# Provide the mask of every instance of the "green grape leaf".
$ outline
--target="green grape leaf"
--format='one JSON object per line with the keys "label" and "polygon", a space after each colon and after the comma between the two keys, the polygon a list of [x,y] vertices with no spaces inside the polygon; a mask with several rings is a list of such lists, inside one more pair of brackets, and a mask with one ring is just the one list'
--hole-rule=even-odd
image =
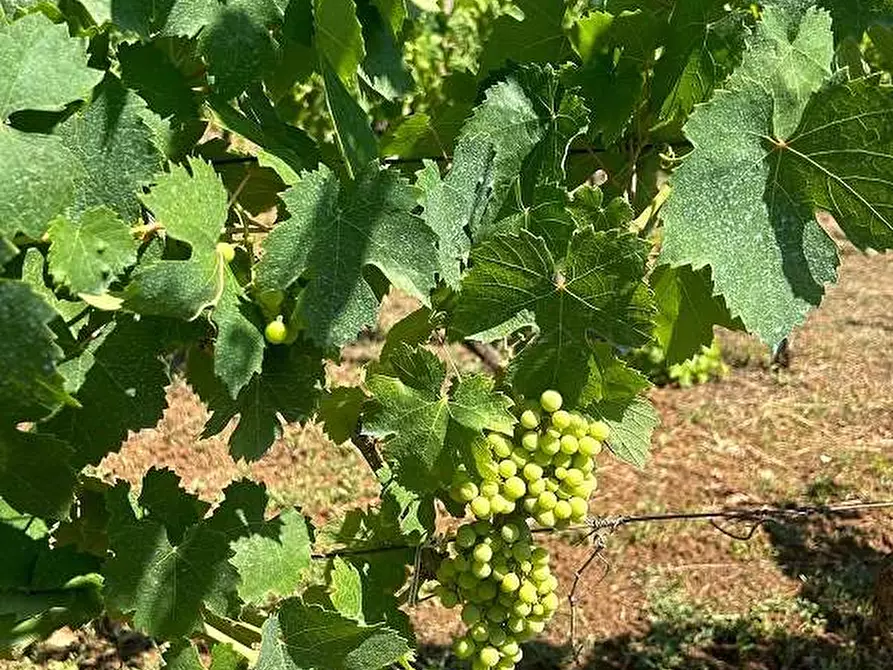
{"label": "green grape leaf", "polygon": [[452,418],[464,426],[480,431],[492,431],[511,434],[516,420],[510,410],[513,404],[510,398],[494,391],[494,380],[487,375],[477,374],[464,377],[456,382],[452,389],[449,411]]}
{"label": "green grape leaf", "polygon": [[584,407],[605,401],[616,402],[626,401],[636,397],[639,393],[651,387],[650,381],[642,373],[630,367],[622,360],[617,357],[609,345],[599,342],[591,348],[591,354],[588,361],[588,380],[578,400],[579,405]]}
{"label": "green grape leaf", "polygon": [[211,650],[211,660],[209,670],[244,670],[248,667],[248,662],[243,655],[236,651],[232,645],[228,643],[216,643]]}
{"label": "green grape leaf", "polygon": [[290,219],[276,226],[264,242],[264,256],[256,267],[255,283],[259,290],[286,290],[302,276],[308,276],[308,282],[298,298],[298,313],[311,338],[325,346],[339,346],[353,340],[363,327],[374,324],[378,308],[378,298],[363,273],[366,264],[376,266],[393,285],[425,302],[434,282],[436,267],[435,236],[422,220],[412,214],[415,203],[412,190],[397,173],[372,166],[352,184],[340,184],[336,176],[325,167],[302,176],[301,181],[281,195],[291,214]]}
{"label": "green grape leaf", "polygon": [[168,639],[189,635],[197,630],[201,623],[201,610],[204,605],[214,612],[225,613],[237,580],[235,570],[227,563],[231,555],[226,536],[202,524],[190,527],[176,546],[170,543],[163,525],[149,518],[137,516],[128,497],[128,484],[118,484],[108,495],[107,505],[110,513],[109,542],[112,555],[103,568],[106,602],[113,611],[133,614],[133,627],[154,636]]}
{"label": "green grape leaf", "polygon": [[62,356],[62,351],[55,343],[54,335],[46,325],[56,317],[55,310],[49,305],[24,282],[0,278],[0,339],[5,344],[0,350],[0,367],[3,371],[0,381],[0,416],[5,424],[42,418],[62,403],[70,400],[64,389],[64,380],[55,366]]}
{"label": "green grape leaf", "polygon": [[494,391],[492,380],[478,375],[455,380],[446,395],[442,390],[446,376],[444,364],[427,349],[412,349],[407,345],[390,360],[396,377],[379,374],[371,374],[365,384],[376,402],[365,415],[362,427],[364,433],[381,440],[385,458],[392,467],[395,481],[409,493],[422,495],[439,490],[451,475],[458,457],[456,450],[447,438],[451,424],[457,424],[478,433],[484,430],[495,430],[511,435],[515,421],[508,409],[513,405],[508,397]]}
{"label": "green grape leaf", "polygon": [[720,296],[714,296],[708,270],[695,271],[688,266],[674,268],[660,265],[652,274],[650,283],[654,291],[657,308],[655,337],[666,354],[667,364],[683,363],[701,350],[701,346],[709,346],[714,340],[714,324],[731,328],[735,325]]}
{"label": "green grape leaf", "polygon": [[119,449],[129,430],[156,426],[167,403],[164,388],[169,382],[165,364],[157,357],[162,348],[165,325],[147,318],[137,321],[121,315],[100,347],[93,354],[94,362],[76,395],[80,408],[65,408],[40,428],[69,442],[76,450],[72,463],[79,468],[87,464],[98,464],[109,451]]}
{"label": "green grape leaf", "polygon": [[160,469],[153,466],[143,477],[139,499],[139,503],[147,512],[150,518],[163,524],[169,540],[174,544],[180,543],[186,531],[201,520],[209,508],[209,504],[186,492],[180,487],[180,477],[170,469]]}
{"label": "green grape leaf", "polygon": [[135,90],[147,103],[150,109],[163,118],[188,118],[199,114],[199,102],[187,74],[176,66],[165,48],[166,44],[162,41],[145,44],[139,43],[123,43],[118,48],[117,54],[121,69],[121,80],[127,88]]}
{"label": "green grape leaf", "polygon": [[[22,269],[22,281],[30,286],[33,292],[40,296],[48,304],[53,307],[58,316],[67,322],[74,319],[86,309],[87,305],[83,301],[60,300],[47,285],[44,276],[45,258],[37,248],[30,248],[25,253]],[[59,369],[73,362],[69,360],[57,365]],[[72,327],[72,333],[76,334],[78,326]],[[71,392],[66,384],[66,389]],[[92,347],[92,341],[88,348]],[[67,377],[65,372],[61,373]]]}
{"label": "green grape leaf", "polygon": [[314,413],[324,373],[322,362],[322,352],[306,342],[299,341],[292,345],[273,346],[266,349],[262,371],[234,399],[214,375],[210,357],[198,352],[192,352],[189,359],[188,377],[196,390],[209,407],[212,415],[205,427],[203,437],[219,434],[236,415],[241,416],[229,442],[231,454],[237,459],[243,457],[251,461],[261,457],[281,433],[280,413],[287,422],[304,421]]}
{"label": "green grape leaf", "polygon": [[325,432],[334,443],[340,444],[350,440],[357,428],[362,409],[367,397],[359,387],[351,387],[343,386],[334,388],[321,397],[318,412],[319,418],[323,423]]}
{"label": "green grape leaf", "polygon": [[579,229],[590,225],[596,230],[623,229],[634,219],[634,212],[629,202],[622,197],[614,197],[606,203],[604,193],[600,188],[587,185],[582,185],[571,193],[571,199],[567,206],[569,214]]}
{"label": "green grape leaf", "polygon": [[412,388],[397,378],[375,375],[366,380],[366,385],[378,404],[377,411],[367,416],[363,423],[363,432],[371,436],[383,440],[383,450],[385,457],[394,468],[397,479],[412,490],[431,491],[441,488],[451,468],[450,454],[444,449],[444,445],[450,416],[447,399],[427,389]]}
{"label": "green grape leaf", "polygon": [[662,260],[675,266],[687,264],[698,270],[710,264],[715,290],[723,295],[732,315],[767,342],[777,343],[804,319],[809,309],[821,301],[825,284],[836,280],[837,248],[815,221],[815,210],[829,209],[856,246],[885,249],[893,245],[893,226],[884,211],[893,200],[893,194],[882,178],[889,170],[893,136],[891,92],[868,81],[833,84],[819,91],[830,75],[833,47],[828,14],[811,7],[800,13],[767,5],[742,64],[712,101],[695,111],[684,129],[696,148],[674,175],[672,196],[663,210],[665,230]]}
{"label": "green grape leaf", "polygon": [[358,69],[366,54],[361,25],[357,17],[355,0],[314,0],[315,45],[318,52],[329,63],[342,81],[350,87],[355,82]]}
{"label": "green grape leaf", "polygon": [[[172,642],[168,649],[161,655],[164,662],[164,667],[170,670],[204,670],[204,666],[195,645],[191,641],[182,639]],[[221,645],[214,645],[215,649]]]}
{"label": "green grape leaf", "polygon": [[341,151],[346,161],[350,176],[355,177],[363,172],[371,162],[377,158],[378,152],[377,141],[371,127],[369,118],[345,86],[327,60],[323,59],[321,65],[325,86],[326,100],[333,122]]}
{"label": "green grape leaf", "polygon": [[422,306],[393,325],[389,330],[377,361],[370,366],[372,371],[384,374],[393,374],[391,359],[407,345],[411,347],[426,343],[434,329],[439,325],[441,320],[440,316],[428,307]]}
{"label": "green grape leaf", "polygon": [[506,62],[525,63],[561,63],[569,59],[572,53],[564,28],[565,2],[561,0],[516,0],[515,4],[524,17],[520,21],[514,13],[501,15],[494,23],[492,32],[484,45],[479,74],[484,75],[492,70],[502,67]]}
{"label": "green grape leaf", "polygon": [[8,24],[0,23],[0,121],[6,121],[11,113],[24,109],[51,111],[61,111],[68,102],[88,98],[91,89],[102,79],[102,73],[87,66],[87,40],[80,38],[70,38],[66,24],[55,24],[40,12],[28,14]]}
{"label": "green grape leaf", "polygon": [[707,0],[699,2],[678,2],[672,14],[662,55],[656,65],[650,91],[651,104],[662,120],[688,117],[695,105],[708,99],[713,91],[730,73],[743,50],[745,30],[744,12],[728,8],[724,0]]}
{"label": "green grape leaf", "polygon": [[211,528],[222,533],[228,538],[233,555],[229,561],[239,574],[238,594],[243,601],[262,605],[270,595],[281,597],[292,595],[304,579],[311,563],[310,553],[313,540],[312,527],[307,519],[296,509],[286,509],[271,518],[264,516],[269,503],[265,486],[243,480],[229,485],[224,492],[224,499],[209,522]]}
{"label": "green grape leaf", "polygon": [[333,670],[376,670],[396,662],[411,651],[408,640],[385,624],[364,625],[315,605],[308,605],[297,599],[283,601],[277,617],[271,617],[264,625],[260,657],[257,667],[261,670],[312,670],[316,668],[325,668]]}
{"label": "green grape leaf", "polygon": [[216,94],[228,98],[235,97],[251,85],[260,81],[275,62],[274,43],[269,30],[281,24],[282,16],[273,2],[266,0],[230,0],[217,5],[213,18],[201,30],[198,40],[198,49],[208,64],[208,73]]}
{"label": "green grape leaf", "polygon": [[631,399],[616,401],[606,400],[585,408],[586,413],[606,423],[610,429],[610,435],[607,441],[607,445],[614,455],[625,462],[640,468],[646,464],[650,453],[651,437],[655,427],[660,423],[659,415],[650,401],[642,397],[635,397]]}
{"label": "green grape leaf", "polygon": [[98,206],[85,211],[73,221],[66,217],[58,218],[51,223],[48,233],[51,244],[48,259],[50,272],[57,284],[65,284],[72,293],[102,294],[125,269],[137,262],[137,244],[132,235],[129,226],[110,209]]}
{"label": "green grape leaf", "polygon": [[221,254],[214,252],[201,254],[194,254],[190,260],[162,260],[140,264],[133,273],[124,293],[125,308],[141,314],[176,318],[189,321],[198,318],[205,309],[216,307],[225,292],[229,270]]}
{"label": "green grape leaf", "polygon": [[71,449],[66,443],[48,436],[23,432],[11,427],[2,427],[0,431],[0,496],[21,513],[32,514],[48,519],[64,519],[73,500],[77,477],[70,464]]}
{"label": "green grape leaf", "polygon": [[362,578],[357,568],[340,557],[335,557],[329,577],[329,595],[332,605],[342,616],[363,623],[363,599]]}
{"label": "green grape leaf", "polygon": [[4,160],[4,177],[0,182],[0,238],[6,238],[11,241],[16,233],[20,232],[33,239],[39,239],[46,230],[50,221],[72,204],[75,196],[75,185],[74,176],[80,168],[76,158],[57,138],[31,133],[24,133],[0,123],[0,153]]}
{"label": "green grape leaf", "polygon": [[222,294],[211,316],[218,329],[214,350],[214,372],[229,389],[231,397],[236,397],[241,389],[250,382],[255,373],[261,374],[265,347],[264,337],[260,329],[249,317],[251,306],[231,269],[226,267],[224,274],[224,285]]}
{"label": "green grape leaf", "polygon": [[[402,45],[398,44],[396,30],[387,21],[387,17],[377,1],[374,5],[370,0],[360,1],[357,9],[362,26],[366,52],[361,69],[361,74],[365,82],[386,100],[393,101],[413,91],[414,81],[403,59]],[[402,24],[403,18],[399,14],[406,14],[401,2],[388,1],[393,6],[398,17],[389,17]]]}
{"label": "green grape leaf", "polygon": [[[64,626],[76,628],[85,624],[102,612],[101,577],[96,573],[99,567],[97,558],[76,552],[69,547],[49,547],[46,538],[35,538],[34,534],[17,528],[10,524],[0,523],[0,542],[4,548],[0,586],[0,654],[20,654],[30,645],[46,638],[56,630]],[[39,520],[32,518],[31,526],[39,525]]]}
{"label": "green grape leaf", "polygon": [[153,214],[156,222],[164,228],[167,235],[189,244],[195,254],[212,252],[215,248],[227,217],[228,207],[228,197],[225,187],[211,165],[198,159],[188,159],[189,172],[185,167],[173,165],[169,172],[157,176],[152,190],[140,198]]}
{"label": "green grape leaf", "polygon": [[144,101],[124,87],[119,80],[109,75],[98,89],[90,104],[58,126],[55,132],[80,164],[74,175],[76,190],[73,206],[75,211],[80,212],[98,205],[107,205],[127,222],[132,223],[139,219],[140,209],[137,196],[142,186],[147,185],[161,165],[163,157],[155,142],[154,134],[145,120],[151,113],[147,109]]}
{"label": "green grape leaf", "polygon": [[616,345],[633,346],[646,342],[650,336],[652,313],[652,295],[643,280],[647,246],[630,234],[614,231],[597,231],[587,228],[574,232],[564,265],[556,268],[552,255],[541,238],[522,230],[520,236],[499,235],[477,246],[472,252],[472,268],[463,281],[461,294],[451,325],[457,334],[467,337],[506,322],[524,309],[532,310],[543,336],[558,344],[556,356],[560,359],[564,349],[584,345],[588,332]]}
{"label": "green grape leaf", "polygon": [[841,40],[849,36],[859,39],[867,28],[876,24],[883,24],[888,25],[893,23],[893,0],[820,0],[819,4],[830,11],[833,17],[833,26],[836,39]]}

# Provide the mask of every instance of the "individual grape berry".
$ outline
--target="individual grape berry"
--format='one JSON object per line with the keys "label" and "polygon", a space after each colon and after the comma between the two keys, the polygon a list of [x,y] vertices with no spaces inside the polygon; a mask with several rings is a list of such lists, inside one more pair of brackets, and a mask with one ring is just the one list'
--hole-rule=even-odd
{"label": "individual grape berry", "polygon": [[554,390],[545,390],[540,397],[540,405],[542,406],[543,410],[551,414],[561,409],[563,399],[560,393]]}
{"label": "individual grape berry", "polygon": [[489,517],[491,513],[491,507],[490,502],[486,497],[479,496],[472,500],[470,504],[473,514],[477,517],[481,519]]}
{"label": "individual grape berry", "polygon": [[589,425],[589,435],[599,442],[604,442],[610,436],[610,429],[604,422],[596,421]]}
{"label": "individual grape berry", "polygon": [[529,452],[534,452],[538,448],[539,440],[539,433],[531,431],[523,434],[521,442],[522,447]]}
{"label": "individual grape berry", "polygon": [[560,449],[565,454],[572,455],[578,452],[579,446],[577,438],[570,434],[564,434],[560,441]]}
{"label": "individual grape berry", "polygon": [[537,428],[539,424],[539,418],[535,411],[528,409],[521,413],[520,423],[523,428],[530,430]]}
{"label": "individual grape berry", "polygon": [[506,458],[511,454],[512,450],[511,444],[503,435],[496,433],[490,433],[488,436],[488,440],[492,450],[500,458]]}
{"label": "individual grape berry", "polygon": [[493,647],[488,646],[483,648],[479,653],[479,658],[484,665],[489,668],[494,666],[499,662],[501,657],[498,650]]}
{"label": "individual grape berry", "polygon": [[288,334],[288,330],[281,316],[275,320],[268,323],[264,331],[265,337],[270,344],[281,344],[286,341]]}
{"label": "individual grape berry", "polygon": [[475,546],[473,553],[474,560],[484,563],[488,563],[492,559],[493,553],[490,545],[482,543]]}
{"label": "individual grape berry", "polygon": [[503,486],[503,492],[508,500],[513,501],[523,497],[526,492],[526,486],[523,480],[515,475],[506,480]]}
{"label": "individual grape berry", "polygon": [[552,414],[552,425],[557,431],[563,432],[568,429],[571,423],[571,418],[569,413],[563,410],[559,410]]}
{"label": "individual grape berry", "polygon": [[513,461],[509,460],[504,460],[499,463],[499,473],[501,477],[505,478],[509,478],[515,475],[518,470],[518,466]]}
{"label": "individual grape berry", "polygon": [[468,638],[465,637],[457,639],[453,646],[453,652],[458,659],[463,660],[467,659],[474,655],[476,649],[473,641]]}

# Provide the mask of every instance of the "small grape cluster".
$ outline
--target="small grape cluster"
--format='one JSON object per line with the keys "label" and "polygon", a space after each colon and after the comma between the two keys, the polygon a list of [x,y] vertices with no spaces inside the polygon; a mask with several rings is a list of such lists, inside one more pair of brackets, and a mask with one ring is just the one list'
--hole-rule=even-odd
{"label": "small grape cluster", "polygon": [[608,426],[598,421],[591,422],[578,413],[570,413],[561,409],[563,399],[557,391],[545,391],[541,398],[539,407],[526,407],[521,414],[514,444],[500,433],[490,433],[487,438],[489,454],[476,462],[479,483],[466,471],[460,470],[455,473],[450,492],[454,500],[468,503],[473,514],[479,519],[490,519],[496,515],[514,513],[519,505],[542,526],[560,528],[584,521],[588,512],[588,501],[596,488],[595,459],[608,435]]}
{"label": "small grape cluster", "polygon": [[438,586],[434,590],[445,607],[453,608],[462,603],[462,620],[468,627],[467,633],[454,642],[454,654],[461,659],[472,659],[472,670],[510,670],[523,657],[519,644],[544,630],[546,623],[558,608],[557,580],[550,570],[548,552],[540,547],[534,547],[530,530],[520,516],[509,516],[499,525],[485,520],[462,524],[448,548],[450,556],[442,561],[437,571]]}
{"label": "small grape cluster", "polygon": [[496,432],[486,435],[486,449],[476,452],[474,472],[461,468],[454,475],[449,494],[457,502],[466,503],[477,520],[461,526],[436,574],[439,583],[434,592],[448,609],[462,604],[462,619],[469,627],[465,635],[456,641],[453,652],[461,659],[472,659],[472,670],[511,670],[521,658],[519,643],[541,632],[558,607],[557,580],[550,572],[548,551],[534,546],[527,519],[532,517],[538,524],[559,529],[586,519],[589,499],[596,486],[595,459],[609,433],[604,422],[591,422],[581,415],[562,410],[563,398],[556,390],[543,392],[539,404],[523,406],[514,442]]}

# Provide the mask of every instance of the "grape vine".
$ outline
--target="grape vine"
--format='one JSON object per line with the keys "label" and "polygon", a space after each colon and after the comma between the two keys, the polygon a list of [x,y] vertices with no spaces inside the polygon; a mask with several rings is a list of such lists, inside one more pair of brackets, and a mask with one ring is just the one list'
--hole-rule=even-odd
{"label": "grape vine", "polygon": [[[412,662],[416,641],[410,618],[418,584],[433,580],[442,605],[457,607],[468,627],[454,651],[477,668],[512,668],[560,605],[560,589],[534,531],[584,524],[596,503],[596,456],[645,467],[658,415],[648,398],[650,365],[631,352],[660,349],[666,367],[684,374],[720,326],[752,332],[776,346],[816,307],[837,275],[838,248],[815,216],[828,211],[855,247],[885,251],[893,245],[893,103],[888,2],[858,8],[842,0],[575,2],[560,0],[164,0],[0,0],[0,492],[0,655],[16,654],[59,629],[110,615],[163,644],[165,663],[200,670],[199,637],[224,661],[236,652],[261,670],[370,670]],[[154,466],[136,483],[106,477],[103,462],[133,433],[159,424],[172,379],[185,379],[211,413],[199,439],[225,433],[234,460],[260,460],[289,423],[319,422],[334,443],[353,442],[377,476],[380,501],[317,528],[299,507],[278,508],[260,482],[235,480],[212,502],[189,493],[172,470]],[[352,386],[336,384],[327,372],[360,337],[375,340],[377,354]],[[384,331],[382,301],[392,292],[412,301],[415,309]],[[449,514],[461,520],[454,537],[437,535],[437,522]],[[456,365],[457,351],[476,351],[484,365]]]}

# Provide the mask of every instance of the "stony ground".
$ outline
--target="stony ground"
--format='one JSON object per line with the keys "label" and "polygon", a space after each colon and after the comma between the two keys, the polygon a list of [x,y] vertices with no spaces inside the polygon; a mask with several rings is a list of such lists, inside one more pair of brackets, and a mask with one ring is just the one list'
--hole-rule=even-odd
{"label": "stony ground", "polygon": [[[862,256],[845,248],[840,283],[793,339],[790,368],[772,371],[765,349],[749,338],[727,333],[720,336],[733,373],[725,381],[689,389],[665,388],[652,391],[664,422],[655,437],[653,461],[641,472],[604,457],[600,469],[601,487],[591,507],[594,514],[688,511],[726,506],[796,503],[820,504],[859,499],[893,499],[893,256]],[[582,646],[580,662],[590,668],[893,668],[893,649],[878,636],[871,605],[880,564],[893,550],[893,511],[857,517],[765,526],[749,541],[737,540],[703,523],[645,523],[623,528],[609,538],[603,561],[594,561],[579,582],[575,638]],[[225,450],[225,437],[197,440],[207,413],[187,386],[178,382],[170,388],[171,405],[159,427],[137,434],[101,467],[106,473],[137,481],[152,464],[173,467],[191,489],[212,500],[231,479],[248,474],[266,483],[278,505],[299,504],[320,524],[353,506],[372,503],[378,490],[367,466],[350,445],[334,446],[317,426],[292,427],[265,457],[255,464],[234,463]],[[412,613],[424,648],[420,668],[457,668],[444,646],[459,628],[455,614],[426,602]],[[62,657],[70,665],[119,667],[123,660],[118,637],[76,635],[59,642],[60,652],[31,655],[44,665]],[[565,605],[544,639],[529,647],[524,668],[570,667],[570,610]],[[593,550],[589,545],[558,536],[547,539],[565,589]],[[343,384],[358,381],[359,365],[375,356],[379,345],[370,340],[353,347],[329,375]],[[397,298],[386,313],[384,329],[413,305]],[[153,663],[153,652],[138,650],[123,663]],[[475,364],[466,355],[449,351],[459,368]]]}

